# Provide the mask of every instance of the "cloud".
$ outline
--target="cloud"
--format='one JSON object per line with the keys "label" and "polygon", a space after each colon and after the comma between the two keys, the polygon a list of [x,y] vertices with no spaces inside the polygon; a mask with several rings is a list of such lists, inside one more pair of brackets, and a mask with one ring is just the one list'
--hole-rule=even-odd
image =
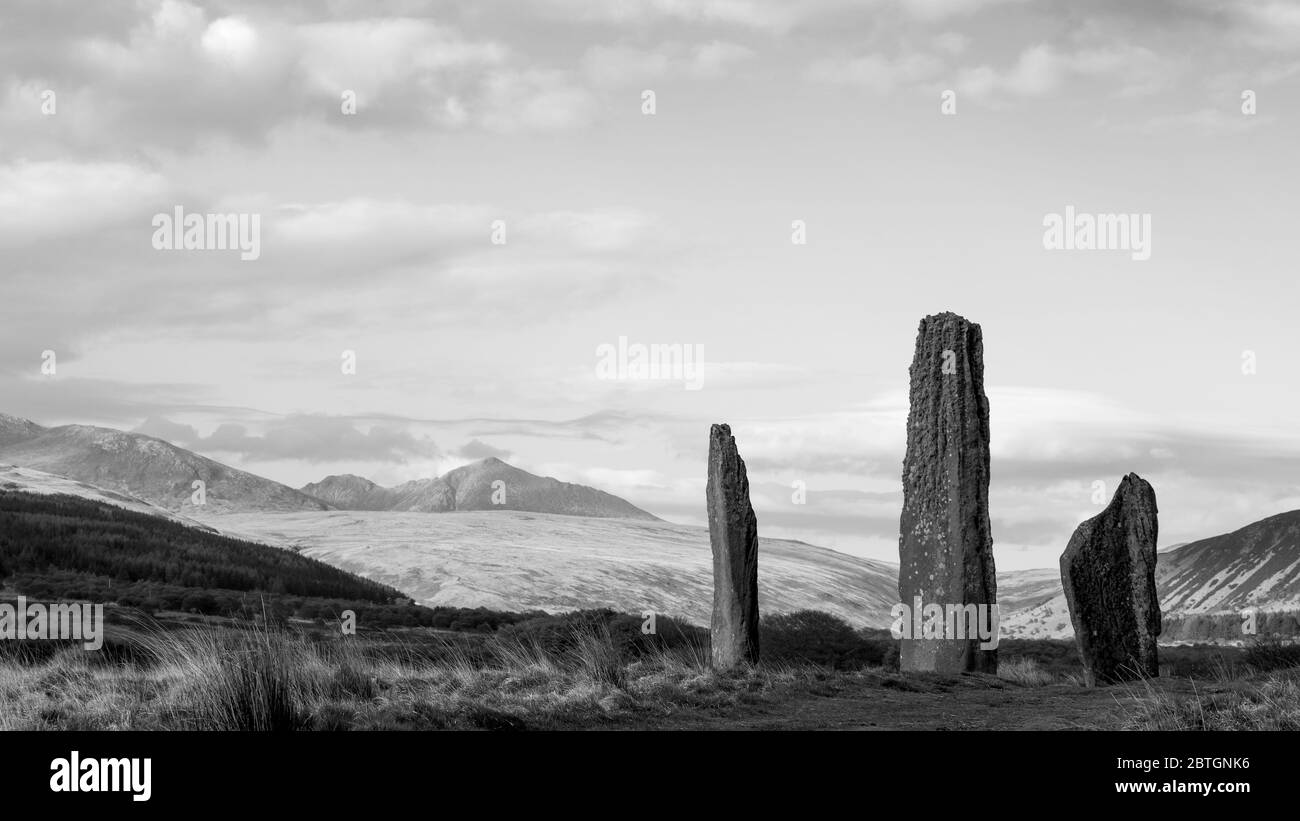
{"label": "cloud", "polygon": [[[1300,438],[1283,436],[1277,431],[1225,432],[1189,424],[1180,425],[1133,411],[1106,396],[1080,391],[1045,388],[991,386],[988,391],[994,419],[991,448],[994,486],[1033,492],[1049,487],[1086,488],[1095,480],[1109,480],[1129,472],[1177,474],[1217,481],[1237,480],[1267,486],[1292,488],[1300,474]],[[902,392],[883,395],[870,405],[854,410],[781,419],[747,419],[737,435],[750,470],[810,480],[819,476],[848,475],[899,482],[905,447],[907,397]]]}
{"label": "cloud", "polygon": [[[260,326],[271,322],[281,333],[329,326],[340,332],[366,324],[366,311],[384,315],[388,327],[481,323],[513,311],[522,298],[534,306],[538,320],[582,310],[628,288],[642,287],[658,278],[660,263],[677,252],[672,236],[653,213],[617,206],[529,212],[482,203],[424,202],[408,199],[359,197],[315,202],[277,202],[265,194],[202,197],[180,190],[161,175],[134,164],[49,162],[0,163],[0,245],[34,250],[12,255],[5,280],[9,304],[46,305],[45,311],[18,313],[0,326],[0,340],[21,364],[30,360],[20,349],[36,344],[70,357],[109,331],[126,338],[147,324],[152,337],[191,333],[195,327],[231,338],[264,338]],[[179,204],[189,213],[246,213],[260,216],[260,259],[242,264],[235,253],[190,251],[164,252],[151,248],[153,214],[171,212]],[[493,245],[493,222],[505,222],[507,245]],[[56,300],[49,288],[53,276],[63,285]],[[366,288],[356,288],[362,271]]]}
{"label": "cloud", "polygon": [[[396,263],[446,262],[454,258],[501,258],[503,247],[492,244],[495,221],[504,222],[506,246],[527,246],[530,258],[540,262],[632,250],[657,228],[656,218],[642,211],[616,207],[581,210],[519,212],[482,203],[426,203],[408,200],[378,200],[359,197],[341,201],[283,204],[268,216],[265,245],[268,255],[283,254],[283,262],[291,269],[314,265],[309,277],[318,282],[322,269],[337,269],[350,277],[359,265],[367,267],[373,276],[401,270]],[[497,268],[503,272],[514,268],[508,265]]]}
{"label": "cloud", "polygon": [[638,88],[644,83],[675,74],[698,78],[722,76],[731,68],[754,58],[756,51],[738,43],[716,39],[691,45],[678,42],[664,43],[652,48],[644,48],[628,45],[598,45],[588,48],[582,59],[583,72],[592,84],[604,86],[631,85]]}
{"label": "cloud", "polygon": [[591,24],[612,24],[625,28],[643,28],[666,23],[686,24],[693,28],[723,28],[749,31],[772,35],[780,35],[802,26],[809,27],[853,13],[874,19],[896,11],[910,20],[931,23],[951,18],[972,16],[992,7],[1025,2],[1029,0],[866,0],[804,0],[794,3],[783,0],[617,0],[601,3],[589,3],[584,0],[541,0],[540,5],[551,17]]}
{"label": "cloud", "polygon": [[1241,134],[1267,127],[1276,122],[1276,117],[1262,114],[1246,116],[1237,108],[1214,108],[1205,107],[1189,112],[1156,115],[1140,122],[1125,122],[1103,121],[1102,125],[1117,133],[1132,133],[1155,134],[1176,132],[1183,133],[1190,129],[1203,134],[1218,135]]}
{"label": "cloud", "polygon": [[635,428],[652,422],[655,418],[649,415],[606,410],[577,418],[557,421],[523,418],[448,420],[422,420],[427,421],[439,421],[445,424],[462,423],[469,425],[475,436],[520,436],[547,439],[567,439],[613,443],[630,428]]}
{"label": "cloud", "polygon": [[1300,8],[1293,3],[1280,0],[1246,0],[1245,2],[1228,4],[1228,11],[1247,27],[1242,36],[1252,44],[1260,47],[1292,52],[1300,46]]}
{"label": "cloud", "polygon": [[1038,97],[1058,91],[1068,80],[1106,76],[1124,81],[1117,92],[1122,96],[1139,96],[1159,91],[1165,83],[1166,61],[1148,48],[1124,44],[1103,47],[1066,50],[1049,43],[1040,43],[1021,52],[1013,64],[1000,70],[984,65],[962,69],[957,73],[956,87],[958,91],[980,100],[999,97]]}
{"label": "cloud", "polygon": [[425,19],[390,18],[334,21],[305,24],[293,30],[299,65],[309,85],[323,94],[335,95],[343,88],[354,89],[366,96],[382,96],[395,89],[413,90],[414,83],[435,80],[441,73],[496,67],[507,63],[509,49],[497,42],[467,38],[454,29]]}
{"label": "cloud", "polygon": [[[420,17],[394,17],[313,20],[278,9],[255,7],[224,16],[184,0],[161,0],[116,8],[131,15],[116,26],[88,32],[73,26],[44,32],[46,59],[15,59],[0,78],[0,123],[7,133],[35,145],[59,145],[110,152],[124,145],[184,149],[222,139],[252,144],[266,139],[278,129],[304,122],[335,129],[476,129],[507,132],[566,129],[586,123],[597,113],[591,94],[567,71],[523,59],[496,39],[468,36],[455,27]],[[53,134],[35,96],[48,87],[57,93],[60,107]],[[19,27],[0,29],[0,50],[26,52]],[[345,117],[340,106],[344,90],[356,93],[357,115]]]}
{"label": "cloud", "polygon": [[969,37],[958,32],[951,31],[941,33],[934,38],[934,45],[937,50],[953,55],[959,55],[966,51],[971,41]]}
{"label": "cloud", "polygon": [[[486,129],[506,133],[525,131],[558,131],[587,124],[595,118],[597,107],[594,97],[585,89],[573,84],[568,73],[556,70],[531,69],[522,71],[504,71],[491,73],[484,80],[477,119]],[[458,107],[465,105],[460,98],[456,98]],[[470,105],[471,119],[475,108]]]}
{"label": "cloud", "polygon": [[243,424],[223,423],[207,436],[201,435],[194,427],[171,422],[165,418],[151,417],[136,428],[137,432],[163,439],[179,446],[204,453],[221,453],[236,454],[248,461],[297,460],[313,463],[359,460],[400,463],[413,459],[434,459],[441,453],[434,442],[426,437],[417,437],[398,426],[375,424],[362,431],[349,419],[312,415],[293,415],[268,422],[261,433],[253,433]]}
{"label": "cloud", "polygon": [[896,0],[910,16],[927,21],[936,21],[959,16],[973,15],[993,7],[1015,3],[1026,3],[1030,0]]}
{"label": "cloud", "polygon": [[881,94],[887,94],[901,88],[910,88],[922,82],[934,79],[943,71],[944,63],[938,57],[918,52],[908,52],[892,57],[876,54],[853,57],[826,58],[813,63],[807,71],[809,79],[819,82],[860,86]]}
{"label": "cloud", "polygon": [[549,15],[567,22],[609,23],[627,26],[643,27],[659,21],[671,21],[703,26],[730,26],[773,33],[784,32],[817,8],[841,4],[810,1],[804,4],[782,2],[778,0],[635,0],[616,0],[612,2],[590,3],[585,0],[541,0],[538,7]]}
{"label": "cloud", "polygon": [[357,197],[345,200],[313,203],[287,203],[276,207],[266,220],[264,245],[273,262],[283,261],[289,268],[314,265],[313,277],[319,277],[322,270],[354,271],[363,264],[376,276],[391,272],[395,263],[416,260],[431,262],[490,248],[491,222],[502,214],[488,205],[463,203],[423,203],[406,200],[380,200]]}
{"label": "cloud", "polygon": [[451,454],[466,459],[479,460],[491,457],[500,459],[507,462],[512,455],[512,451],[493,447],[477,439],[472,439],[460,448]]}
{"label": "cloud", "polygon": [[39,161],[20,161],[0,166],[0,248],[44,242],[57,237],[81,236],[110,227],[123,225],[153,212],[155,203],[167,198],[170,186],[161,175],[138,166],[111,162]]}
{"label": "cloud", "polygon": [[815,413],[793,418],[747,420],[743,426],[733,425],[739,442],[747,464],[752,470],[791,476],[807,480],[815,476],[842,475],[896,479],[901,472],[902,447],[898,433],[905,430],[906,408],[885,406],[851,411]]}
{"label": "cloud", "polygon": [[182,447],[191,447],[202,439],[196,430],[191,426],[173,422],[163,417],[150,416],[131,431],[167,441]]}
{"label": "cloud", "polygon": [[259,38],[255,29],[242,17],[225,17],[213,21],[204,31],[200,39],[200,45],[207,55],[228,67],[238,69],[250,63],[259,45]]}
{"label": "cloud", "polygon": [[[70,347],[55,345],[58,373],[52,377],[40,375],[41,349],[28,337],[13,345],[0,344],[0,411],[32,420],[44,425],[91,422],[118,425],[129,424],[143,415],[152,415],[181,408],[193,408],[211,397],[209,389],[199,385],[148,381],[124,382],[78,375],[82,370],[79,358]],[[0,326],[0,343],[8,342],[7,328]]]}
{"label": "cloud", "polygon": [[715,75],[734,65],[754,58],[756,54],[752,49],[739,44],[717,40],[695,46],[692,53],[691,67],[699,75]]}
{"label": "cloud", "polygon": [[583,252],[599,253],[626,252],[639,246],[655,233],[659,225],[653,217],[638,210],[614,207],[600,210],[580,211],[565,210],[545,212],[524,216],[517,224],[524,238],[534,243],[556,243]]}

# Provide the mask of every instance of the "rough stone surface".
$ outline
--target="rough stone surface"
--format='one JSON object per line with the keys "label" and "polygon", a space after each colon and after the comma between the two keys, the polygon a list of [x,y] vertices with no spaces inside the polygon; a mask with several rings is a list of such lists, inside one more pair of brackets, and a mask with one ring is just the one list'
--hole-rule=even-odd
{"label": "rough stone surface", "polygon": [[716,669],[726,669],[742,664],[756,663],[759,658],[759,621],[757,576],[758,556],[757,521],[750,502],[747,474],[728,424],[714,424],[710,433],[707,493],[708,518],[713,559],[714,591],[711,627],[712,662]]}
{"label": "rough stone surface", "polygon": [[1157,639],[1161,631],[1161,615],[1155,579],[1158,512],[1154,490],[1149,483],[1132,473],[1125,476],[1108,506],[1101,513],[1078,526],[1060,560],[1061,577],[1088,686],[1158,676]]}
{"label": "rough stone surface", "polygon": [[[911,609],[919,595],[923,605],[938,605],[945,608],[974,604],[996,606],[996,582],[988,507],[990,468],[989,433],[989,406],[983,383],[984,366],[981,327],[951,312],[925,317],[920,324],[910,371],[910,406],[907,424],[907,447],[903,471],[904,502],[900,525],[900,601]],[[915,635],[900,641],[900,670],[909,671],[963,672],[968,671],[997,672],[997,649],[980,649],[979,638],[926,638]]]}

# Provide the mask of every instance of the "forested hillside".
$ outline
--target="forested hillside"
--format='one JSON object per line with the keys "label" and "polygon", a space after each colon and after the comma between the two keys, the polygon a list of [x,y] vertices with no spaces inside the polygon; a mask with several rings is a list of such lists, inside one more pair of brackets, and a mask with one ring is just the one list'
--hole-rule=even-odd
{"label": "forested hillside", "polygon": [[291,551],[230,538],[152,516],[70,496],[46,496],[0,491],[0,585],[33,598],[80,599],[139,607],[146,610],[187,610],[212,615],[252,615],[269,606],[278,614],[331,618],[346,608],[397,623],[414,623],[420,619],[401,591],[359,577]]}

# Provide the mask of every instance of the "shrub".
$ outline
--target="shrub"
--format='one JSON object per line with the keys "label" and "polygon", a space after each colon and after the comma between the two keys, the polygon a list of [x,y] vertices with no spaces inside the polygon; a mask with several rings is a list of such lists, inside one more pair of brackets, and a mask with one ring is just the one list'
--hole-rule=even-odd
{"label": "shrub", "polygon": [[836,616],[820,611],[805,610],[796,612],[762,617],[760,624],[760,656],[767,661],[816,664],[833,669],[843,670],[882,665],[892,642],[870,638],[854,630],[848,623]]}
{"label": "shrub", "polygon": [[1243,662],[1259,672],[1264,672],[1295,667],[1300,667],[1300,643],[1288,643],[1276,638],[1259,638],[1246,648],[1243,657]]}
{"label": "shrub", "polygon": [[186,594],[182,600],[181,609],[187,612],[195,612],[203,614],[212,614],[217,611],[218,603],[215,597],[205,591]]}

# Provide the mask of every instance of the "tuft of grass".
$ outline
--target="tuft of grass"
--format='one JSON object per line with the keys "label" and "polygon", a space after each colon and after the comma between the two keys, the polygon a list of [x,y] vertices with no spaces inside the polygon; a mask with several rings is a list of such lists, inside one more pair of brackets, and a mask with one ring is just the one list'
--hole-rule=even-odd
{"label": "tuft of grass", "polygon": [[177,681],[162,719],[186,729],[245,731],[289,731],[305,729],[309,724],[310,705],[322,696],[326,684],[319,659],[303,639],[268,627],[258,626],[233,634],[207,630],[196,630],[175,634],[158,631],[146,635],[144,639],[162,677]]}
{"label": "tuft of grass", "polygon": [[575,628],[573,638],[573,647],[569,654],[578,671],[594,684],[612,687],[618,690],[625,690],[627,686],[627,671],[619,649],[613,642],[607,627],[603,626],[586,630]]}
{"label": "tuft of grass", "polygon": [[1028,657],[1020,657],[1009,660],[1000,661],[997,672],[998,678],[1028,687],[1040,687],[1055,683],[1056,679],[1052,674],[1042,669],[1034,658]]}

